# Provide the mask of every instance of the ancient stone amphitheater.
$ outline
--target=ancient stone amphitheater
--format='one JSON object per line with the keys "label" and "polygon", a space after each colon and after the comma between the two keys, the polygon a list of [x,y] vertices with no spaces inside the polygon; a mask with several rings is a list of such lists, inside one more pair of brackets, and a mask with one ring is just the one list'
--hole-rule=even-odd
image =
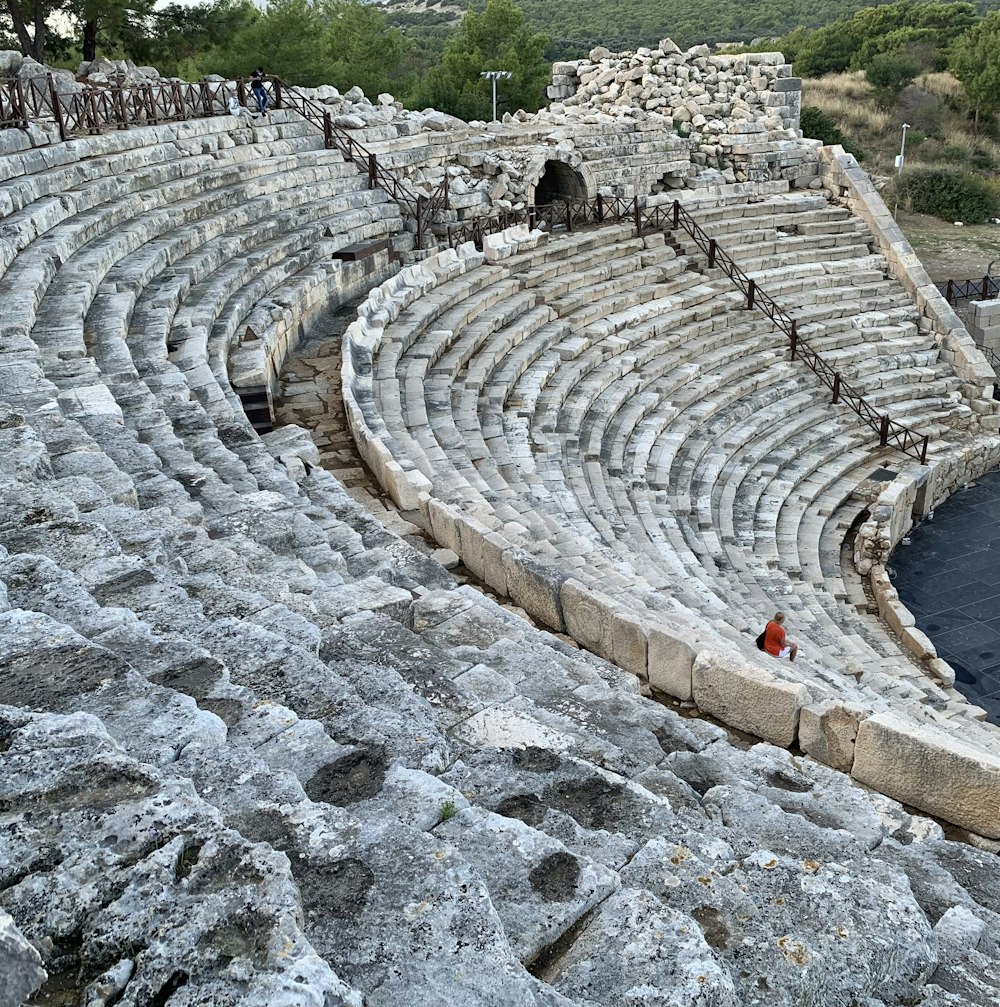
{"label": "ancient stone amphitheater", "polygon": [[[190,89],[127,69],[121,87],[45,78],[43,67],[8,58],[0,95],[0,463],[0,1004],[591,1007],[997,1005],[1000,991],[1000,739],[900,604],[885,569],[888,552],[915,520],[1000,459],[993,373],[934,288],[853,158],[798,136],[798,84],[779,54],[721,57],[660,47],[554,66],[550,108],[487,126],[322,87],[255,120],[224,114],[225,82]],[[285,361],[304,337],[337,331],[345,413],[359,452],[396,507],[381,523],[322,465],[309,429],[269,425]],[[753,637],[779,607],[801,649],[794,665],[758,653]],[[462,559],[463,582],[391,528],[414,525]],[[579,207],[607,209],[603,224],[580,227]],[[873,409],[875,431],[851,405]]]}

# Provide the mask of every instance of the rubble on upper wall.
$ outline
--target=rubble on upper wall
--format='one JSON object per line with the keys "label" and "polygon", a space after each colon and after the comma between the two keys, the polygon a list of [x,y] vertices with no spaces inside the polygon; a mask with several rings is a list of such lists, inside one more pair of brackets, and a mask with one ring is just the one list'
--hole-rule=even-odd
{"label": "rubble on upper wall", "polygon": [[730,123],[759,122],[770,132],[786,131],[786,138],[795,138],[801,102],[801,80],[792,76],[792,68],[780,52],[713,55],[707,45],[696,46],[683,53],[670,39],[663,39],[656,49],[643,48],[615,54],[601,46],[590,51],[589,59],[555,63],[547,96],[554,101],[548,111],[573,119],[601,113],[606,116],[644,118],[650,114],[667,120],[682,134],[726,133]]}

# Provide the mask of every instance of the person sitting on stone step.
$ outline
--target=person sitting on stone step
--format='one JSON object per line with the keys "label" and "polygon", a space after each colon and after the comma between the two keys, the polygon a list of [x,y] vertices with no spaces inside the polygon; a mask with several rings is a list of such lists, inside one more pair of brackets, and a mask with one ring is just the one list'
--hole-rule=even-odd
{"label": "person sitting on stone step", "polygon": [[249,122],[253,117],[249,109],[240,104],[238,97],[235,95],[230,95],[228,102],[228,110],[229,114],[238,118],[242,121],[246,120]]}
{"label": "person sitting on stone step", "polygon": [[797,653],[797,644],[788,639],[784,628],[785,614],[781,611],[777,611],[772,620],[768,622],[765,628],[764,650],[772,656],[780,658],[788,657],[790,661],[794,661]]}

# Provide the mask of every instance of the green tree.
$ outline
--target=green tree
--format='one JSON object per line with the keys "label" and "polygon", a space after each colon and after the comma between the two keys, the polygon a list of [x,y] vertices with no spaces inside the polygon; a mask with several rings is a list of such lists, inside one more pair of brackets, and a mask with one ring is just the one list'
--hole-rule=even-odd
{"label": "green tree", "polygon": [[140,22],[151,12],[153,0],[68,0],[65,11],[75,25],[80,36],[80,44],[83,60],[89,62],[96,58],[100,38],[105,44],[122,33],[127,24]]}
{"label": "green tree", "polygon": [[46,51],[49,18],[64,7],[64,0],[0,0],[0,14],[11,26],[21,52],[39,62],[44,62]]}
{"label": "green tree", "polygon": [[[787,37],[792,47],[797,72],[806,77],[817,77],[829,72],[865,68],[877,54],[906,54],[919,61],[921,68],[936,69],[943,67],[947,61],[946,53],[954,39],[976,22],[976,7],[968,2],[941,2],[937,0],[896,0],[896,2],[861,9],[803,36],[793,32]],[[777,45],[783,52],[786,39],[779,39]]]}
{"label": "green tree", "polygon": [[868,82],[875,88],[879,102],[884,107],[891,106],[900,92],[912,82],[921,69],[920,62],[914,57],[904,52],[886,52],[874,55],[863,68]]}
{"label": "green tree", "polygon": [[323,84],[334,84],[344,89],[357,85],[371,95],[391,88],[409,45],[398,29],[389,27],[382,9],[354,0],[272,0],[266,10],[245,20],[224,44],[218,44],[197,60],[203,72],[215,72],[230,77],[247,76],[257,64],[291,84],[313,87]]}
{"label": "green tree", "polygon": [[866,159],[866,154],[848,137],[843,134],[835,120],[829,114],[814,106],[802,106],[800,114],[800,128],[804,137],[821,140],[825,144],[830,145],[839,144],[849,153],[854,155],[859,161]]}
{"label": "green tree", "polygon": [[848,21],[838,21],[833,24],[810,33],[809,38],[801,42],[794,66],[797,73],[804,77],[818,77],[827,73],[843,71],[848,67],[854,54],[863,40],[856,27]]}
{"label": "green tree", "polygon": [[324,5],[311,3],[307,0],[273,0],[264,11],[243,25],[229,39],[217,39],[216,44],[196,61],[202,73],[217,73],[227,77],[246,77],[258,65],[294,84],[314,86],[330,82],[333,74],[332,61],[326,46],[321,43],[329,27]]}
{"label": "green tree", "polygon": [[962,85],[975,112],[975,121],[978,128],[980,114],[994,112],[1000,107],[1000,11],[993,11],[958,39],[952,52],[951,69]]}
{"label": "green tree", "polygon": [[383,10],[377,6],[357,0],[342,0],[327,5],[326,12],[329,18],[329,24],[323,43],[331,57],[331,77],[329,81],[342,89],[357,85],[370,96],[395,88],[401,82],[398,76],[399,70],[411,47],[399,30],[389,27]]}
{"label": "green tree", "polygon": [[469,9],[459,29],[446,45],[440,68],[430,73],[417,91],[417,104],[426,104],[466,119],[488,119],[491,114],[491,93],[489,85],[480,75],[485,70],[506,70],[512,73],[511,79],[498,81],[498,109],[536,111],[542,104],[550,67],[543,56],[547,40],[545,35],[533,32],[525,23],[524,15],[512,0],[487,0],[484,10]]}
{"label": "green tree", "polygon": [[154,66],[166,76],[196,76],[201,72],[196,67],[199,56],[209,50],[221,39],[230,39],[259,16],[257,10],[249,0],[220,0],[213,4],[190,5],[177,3],[153,10],[141,17],[125,21],[116,38],[123,49],[137,64]]}

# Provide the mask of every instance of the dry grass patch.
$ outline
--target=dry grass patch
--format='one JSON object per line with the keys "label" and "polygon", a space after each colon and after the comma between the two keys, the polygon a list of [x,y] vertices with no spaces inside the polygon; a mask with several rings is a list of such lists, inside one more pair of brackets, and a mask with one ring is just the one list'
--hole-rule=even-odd
{"label": "dry grass patch", "polygon": [[863,72],[852,72],[832,73],[820,78],[811,78],[803,79],[803,103],[818,105],[818,99],[823,97],[853,101],[873,99],[874,89],[867,81]]}
{"label": "dry grass patch", "polygon": [[878,108],[871,85],[864,79],[864,73],[831,74],[815,80],[807,79],[803,81],[803,105],[815,106],[835,120],[844,133],[864,143],[865,137],[882,133],[889,127],[892,117],[889,113]]}
{"label": "dry grass patch", "polygon": [[950,72],[923,73],[916,82],[921,89],[939,98],[950,98],[961,105],[966,102],[965,94],[961,84]]}
{"label": "dry grass patch", "polygon": [[1000,164],[1000,144],[984,136],[971,135],[965,130],[953,127],[944,130],[942,137],[942,143],[955,152],[955,160],[960,150],[962,158],[972,159],[975,155],[988,157],[996,164]]}

